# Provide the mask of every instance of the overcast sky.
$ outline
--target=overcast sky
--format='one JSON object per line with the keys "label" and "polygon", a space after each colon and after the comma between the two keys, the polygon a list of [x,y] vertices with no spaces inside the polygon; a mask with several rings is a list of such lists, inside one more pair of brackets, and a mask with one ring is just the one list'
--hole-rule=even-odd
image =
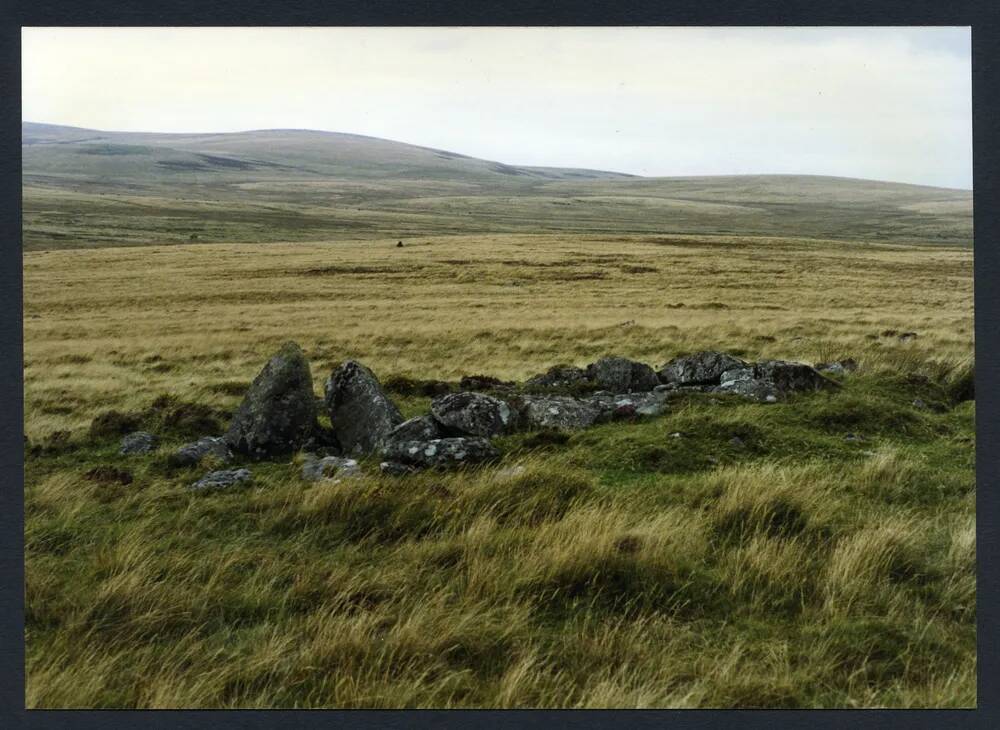
{"label": "overcast sky", "polygon": [[514,164],[600,168],[653,176],[764,173],[826,174],[968,188],[972,186],[970,33],[965,28],[325,28],[35,28],[23,30],[23,119],[107,130],[182,132],[231,131],[267,128],[304,128],[372,135]]}

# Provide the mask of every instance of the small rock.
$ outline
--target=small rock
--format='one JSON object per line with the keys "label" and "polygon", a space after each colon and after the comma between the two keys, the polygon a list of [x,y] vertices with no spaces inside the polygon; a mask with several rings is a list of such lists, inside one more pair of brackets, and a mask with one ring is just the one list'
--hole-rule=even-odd
{"label": "small rock", "polygon": [[922,399],[918,398],[913,400],[912,405],[915,409],[916,408],[924,410],[928,409],[927,404]]}
{"label": "small rock", "polygon": [[220,437],[204,437],[195,442],[182,445],[168,457],[168,462],[171,466],[184,467],[197,465],[203,458],[210,455],[222,463],[228,463],[234,457],[224,438]]}
{"label": "small rock", "polygon": [[742,448],[745,446],[745,442],[738,436],[734,436],[729,440],[729,444],[737,448]]}
{"label": "small rock", "polygon": [[816,364],[815,369],[820,372],[843,376],[856,370],[858,366],[856,361],[850,357],[846,359],[832,362]]}
{"label": "small rock", "polygon": [[213,471],[207,474],[188,488],[192,491],[211,491],[222,490],[243,483],[248,482],[252,479],[252,475],[249,469],[241,468],[242,469]]}
{"label": "small rock", "polygon": [[633,418],[637,416],[655,416],[665,412],[670,394],[664,390],[659,392],[650,392],[609,395],[598,393],[584,400],[593,405],[601,412],[597,421],[614,420],[618,418]]}
{"label": "small rock", "polygon": [[308,481],[331,481],[335,483],[345,478],[359,477],[361,472],[358,462],[354,459],[331,456],[319,458],[310,455],[306,457],[301,470],[302,478]]}
{"label": "small rock", "polygon": [[120,443],[119,453],[123,455],[133,455],[150,453],[156,450],[158,446],[158,440],[156,436],[148,432],[142,431],[137,431],[126,435],[122,439]]}
{"label": "small rock", "polygon": [[488,395],[471,392],[461,392],[436,398],[432,401],[431,410],[433,417],[449,432],[485,437],[511,432],[516,424],[516,414],[506,402]]}
{"label": "small rock", "polygon": [[908,342],[913,340],[918,336],[916,332],[904,332],[898,336],[898,340],[902,343]]}
{"label": "small rock", "polygon": [[386,443],[393,441],[410,441],[414,440],[423,441],[440,438],[445,435],[440,424],[431,416],[425,415],[409,419],[394,428],[386,437]]}
{"label": "small rock", "polygon": [[847,442],[862,442],[866,441],[865,437],[859,434],[849,433],[844,436],[844,440]]}
{"label": "small rock", "polygon": [[674,432],[668,435],[672,438],[679,439],[683,437],[682,433],[678,432]]}

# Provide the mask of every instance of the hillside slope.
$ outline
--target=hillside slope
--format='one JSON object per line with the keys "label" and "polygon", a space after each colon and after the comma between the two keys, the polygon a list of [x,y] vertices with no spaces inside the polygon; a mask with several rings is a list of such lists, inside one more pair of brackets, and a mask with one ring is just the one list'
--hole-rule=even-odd
{"label": "hillside slope", "polygon": [[779,175],[670,178],[644,178],[597,170],[517,166],[373,137],[303,130],[270,130],[217,134],[167,134],[108,132],[26,122],[23,126],[24,245],[26,249],[216,241],[253,242],[401,237],[463,233],[544,232],[734,234],[970,245],[972,237],[972,195],[970,191],[841,178]]}

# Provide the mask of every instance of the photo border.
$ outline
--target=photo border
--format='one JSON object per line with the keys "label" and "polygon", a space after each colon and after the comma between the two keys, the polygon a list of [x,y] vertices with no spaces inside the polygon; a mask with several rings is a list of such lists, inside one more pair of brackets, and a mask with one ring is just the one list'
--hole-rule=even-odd
{"label": "photo border", "polygon": [[[575,2],[514,0],[464,3],[294,0],[278,4],[244,0],[137,2],[50,0],[15,0],[0,5],[0,195],[0,237],[6,249],[0,264],[0,404],[0,614],[0,727],[105,728],[144,726],[150,728],[240,727],[249,728],[336,726],[355,728],[452,727],[636,727],[808,727],[814,730],[845,727],[1000,727],[999,690],[1000,557],[998,553],[1000,396],[1000,264],[1000,180],[997,175],[1000,152],[1000,10],[987,0],[870,0],[842,0],[837,3],[760,1],[707,4],[701,0],[679,0],[668,4],[649,0]],[[977,428],[976,443],[978,706],[977,710],[457,710],[451,711],[189,710],[24,710],[23,534],[23,360],[21,228],[21,121],[20,30],[22,26],[206,26],[423,26],[766,25],[947,25],[972,27],[975,317]]]}

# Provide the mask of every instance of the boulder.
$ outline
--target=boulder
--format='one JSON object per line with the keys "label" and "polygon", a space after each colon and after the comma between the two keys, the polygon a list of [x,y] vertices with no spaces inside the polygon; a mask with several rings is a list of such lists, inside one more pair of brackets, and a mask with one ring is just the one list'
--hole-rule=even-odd
{"label": "boulder", "polygon": [[839,387],[837,383],[825,377],[810,366],[804,363],[770,360],[757,363],[753,366],[754,378],[772,383],[779,394]]}
{"label": "boulder", "polygon": [[554,389],[567,388],[578,388],[590,382],[584,369],[569,365],[555,365],[544,373],[531,377],[525,382],[526,386],[534,388],[550,388]]}
{"label": "boulder", "polygon": [[303,463],[301,473],[303,479],[309,481],[329,481],[336,483],[346,478],[352,478],[361,476],[361,470],[357,461],[353,459],[330,456],[319,458],[312,455],[307,455]]}
{"label": "boulder", "polygon": [[722,352],[712,351],[704,351],[698,353],[677,357],[662,366],[658,374],[661,381],[666,384],[674,384],[678,386],[705,385],[719,385],[722,374],[727,371],[747,367],[749,363]]}
{"label": "boulder", "polygon": [[224,437],[231,449],[254,458],[259,458],[288,453],[296,449],[311,437],[316,425],[316,411],[310,367],[304,354],[297,344],[289,341],[268,362],[251,384]]}
{"label": "boulder", "polygon": [[439,397],[432,400],[431,411],[433,416],[448,432],[487,437],[511,431],[516,424],[516,414],[505,401],[484,394],[471,392],[462,392]]}
{"label": "boulder", "polygon": [[201,492],[223,490],[241,484],[251,482],[252,475],[249,469],[241,468],[242,469],[213,471],[207,474],[198,481],[189,486],[189,490]]}
{"label": "boulder", "polygon": [[158,440],[156,436],[148,432],[142,431],[137,431],[128,434],[121,439],[119,453],[122,455],[131,455],[146,454],[155,451],[158,446]]}
{"label": "boulder", "polygon": [[585,428],[594,425],[602,416],[602,409],[598,404],[582,399],[565,396],[552,395],[554,396],[523,396],[513,403],[517,408],[521,425],[525,428],[532,430],[550,429],[569,430]]}
{"label": "boulder", "polygon": [[175,467],[185,467],[197,465],[205,456],[210,456],[222,463],[228,463],[234,457],[224,438],[220,437],[204,437],[194,442],[182,445],[168,457],[168,463]]}
{"label": "boulder", "polygon": [[775,402],[780,398],[795,392],[812,391],[840,386],[835,382],[825,377],[809,365],[793,362],[772,360],[726,371],[720,378],[720,385],[714,389],[715,392],[736,394],[761,402]]}
{"label": "boulder", "polygon": [[642,392],[649,392],[661,382],[651,367],[645,364],[620,357],[605,357],[587,366],[586,373],[587,377],[595,383],[597,387],[617,393]]}
{"label": "boulder", "polygon": [[404,421],[399,410],[386,393],[372,371],[356,361],[350,360],[343,363],[332,373],[325,386],[325,401],[330,413],[331,424],[335,435],[344,453],[363,454],[377,451],[389,432]]}
{"label": "boulder", "polygon": [[432,416],[424,415],[409,419],[394,428],[386,437],[385,442],[398,441],[425,441],[443,437],[445,435],[441,426]]}
{"label": "boulder", "polygon": [[388,461],[403,465],[424,468],[436,467],[440,468],[453,467],[484,462],[499,458],[499,451],[485,438],[473,436],[471,437],[453,437],[420,441],[403,441],[393,442],[387,445],[385,454]]}

